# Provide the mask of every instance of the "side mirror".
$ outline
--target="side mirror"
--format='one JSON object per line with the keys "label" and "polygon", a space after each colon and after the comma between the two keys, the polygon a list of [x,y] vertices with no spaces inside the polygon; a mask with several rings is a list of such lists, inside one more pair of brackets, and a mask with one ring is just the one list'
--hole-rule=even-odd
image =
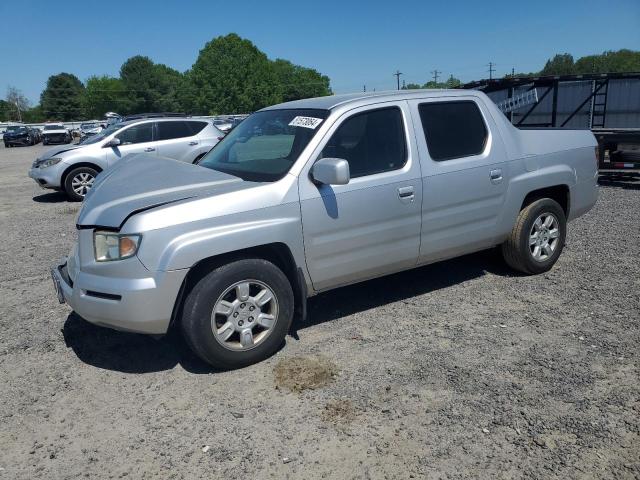
{"label": "side mirror", "polygon": [[346,160],[337,158],[324,158],[317,161],[313,166],[311,170],[311,176],[314,181],[321,184],[332,185],[344,185],[349,183],[350,177],[349,165]]}
{"label": "side mirror", "polygon": [[120,145],[121,143],[120,139],[116,138],[114,138],[104,144],[103,147],[104,148],[112,147],[116,147]]}

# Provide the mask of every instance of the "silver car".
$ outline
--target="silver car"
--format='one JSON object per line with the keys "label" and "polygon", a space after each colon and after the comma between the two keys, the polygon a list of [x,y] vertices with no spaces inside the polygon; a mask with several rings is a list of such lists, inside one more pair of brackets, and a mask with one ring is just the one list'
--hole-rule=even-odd
{"label": "silver car", "polygon": [[29,174],[42,188],[63,190],[71,200],[78,201],[82,200],[92,186],[97,175],[128,155],[143,153],[193,163],[206,154],[225,135],[208,120],[185,118],[160,119],[156,118],[117,123],[84,140],[78,145],[61,147],[48,150],[33,162]]}
{"label": "silver car", "polygon": [[[508,266],[529,275],[551,270],[563,249],[568,222],[587,212],[597,200],[597,144],[592,132],[572,130],[517,130],[484,93],[472,91],[427,90],[371,93],[309,99],[269,107],[246,118],[196,165],[142,155],[125,159],[99,177],[87,196],[77,221],[78,241],[72,253],[51,271],[59,298],[92,323],[117,329],[163,335],[174,323],[196,354],[211,364],[232,369],[258,361],[279,349],[295,315],[304,319],[307,297],[323,291],[499,245]],[[415,326],[416,335],[429,335],[416,318],[404,319],[399,311],[397,321]]]}

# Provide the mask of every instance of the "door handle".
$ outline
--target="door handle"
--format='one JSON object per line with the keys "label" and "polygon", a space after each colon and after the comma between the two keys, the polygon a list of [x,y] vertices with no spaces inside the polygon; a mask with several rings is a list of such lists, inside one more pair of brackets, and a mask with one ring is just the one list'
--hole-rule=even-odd
{"label": "door handle", "polygon": [[503,180],[502,174],[502,170],[500,169],[490,170],[490,179],[492,183],[499,183]]}
{"label": "door handle", "polygon": [[415,195],[413,186],[407,186],[405,187],[399,187],[398,190],[398,195],[401,200],[408,200],[413,201]]}
{"label": "door handle", "polygon": [[155,148],[151,147],[148,147],[144,149],[144,152],[150,152],[155,151]]}
{"label": "door handle", "polygon": [[190,144],[188,145],[193,146],[198,145],[198,142],[196,141],[192,141],[188,143]]}

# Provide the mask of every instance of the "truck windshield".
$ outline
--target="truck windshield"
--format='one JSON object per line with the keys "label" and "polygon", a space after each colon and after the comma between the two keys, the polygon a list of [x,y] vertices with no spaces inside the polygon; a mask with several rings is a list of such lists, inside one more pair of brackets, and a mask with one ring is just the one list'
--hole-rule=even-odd
{"label": "truck windshield", "polygon": [[63,130],[65,126],[61,125],[48,125],[44,127],[44,130]]}
{"label": "truck windshield", "polygon": [[272,182],[283,178],[320,127],[329,114],[328,110],[308,109],[288,109],[284,110],[269,110],[255,113],[242,122],[225,137],[198,163],[201,166],[233,175],[248,181],[263,182]]}

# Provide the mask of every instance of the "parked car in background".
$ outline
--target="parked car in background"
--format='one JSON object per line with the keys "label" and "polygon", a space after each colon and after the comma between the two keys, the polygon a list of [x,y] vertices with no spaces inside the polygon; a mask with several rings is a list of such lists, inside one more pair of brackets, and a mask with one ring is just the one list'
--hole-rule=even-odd
{"label": "parked car in background", "polygon": [[34,138],[36,144],[41,142],[42,140],[42,134],[41,130],[37,127],[33,126],[35,127],[30,127],[32,131],[32,136],[33,134]]}
{"label": "parked car in background", "polygon": [[[237,368],[259,361],[274,353],[284,341],[295,311],[304,318],[307,297],[323,291],[500,245],[506,264],[525,274],[538,274],[552,269],[563,249],[568,222],[591,210],[597,199],[597,143],[592,133],[584,130],[517,130],[483,92],[452,90],[411,90],[325,97],[295,101],[263,109],[247,118],[195,166],[144,154],[121,161],[96,181],[78,216],[78,241],[70,256],[52,270],[57,296],[89,322],[127,331],[164,335],[171,323],[180,329],[194,353],[216,367]],[[423,332],[426,326],[417,324],[412,331]]]}
{"label": "parked car in background", "polygon": [[100,133],[103,129],[100,123],[82,123],[80,126],[80,140],[81,142],[85,139],[96,134]]}
{"label": "parked car in background", "polygon": [[46,124],[44,128],[42,135],[42,140],[44,145],[55,144],[66,144],[71,143],[72,139],[71,133],[64,125],[60,124]]}
{"label": "parked car in background", "polygon": [[21,146],[34,145],[36,142],[36,133],[29,127],[21,125],[13,125],[7,127],[6,131],[4,132],[3,139],[5,147]]}
{"label": "parked car in background", "polygon": [[[91,187],[97,175],[124,157],[133,154],[146,153],[154,156],[165,157],[189,163],[195,162],[208,152],[223,137],[222,133],[208,120],[155,118],[119,122],[86,139],[81,144],[67,147],[50,149],[34,161],[28,175],[44,188],[63,190],[70,199],[77,201],[82,200]],[[136,182],[145,182],[145,178],[138,178]],[[154,172],[148,172],[151,179]]]}

